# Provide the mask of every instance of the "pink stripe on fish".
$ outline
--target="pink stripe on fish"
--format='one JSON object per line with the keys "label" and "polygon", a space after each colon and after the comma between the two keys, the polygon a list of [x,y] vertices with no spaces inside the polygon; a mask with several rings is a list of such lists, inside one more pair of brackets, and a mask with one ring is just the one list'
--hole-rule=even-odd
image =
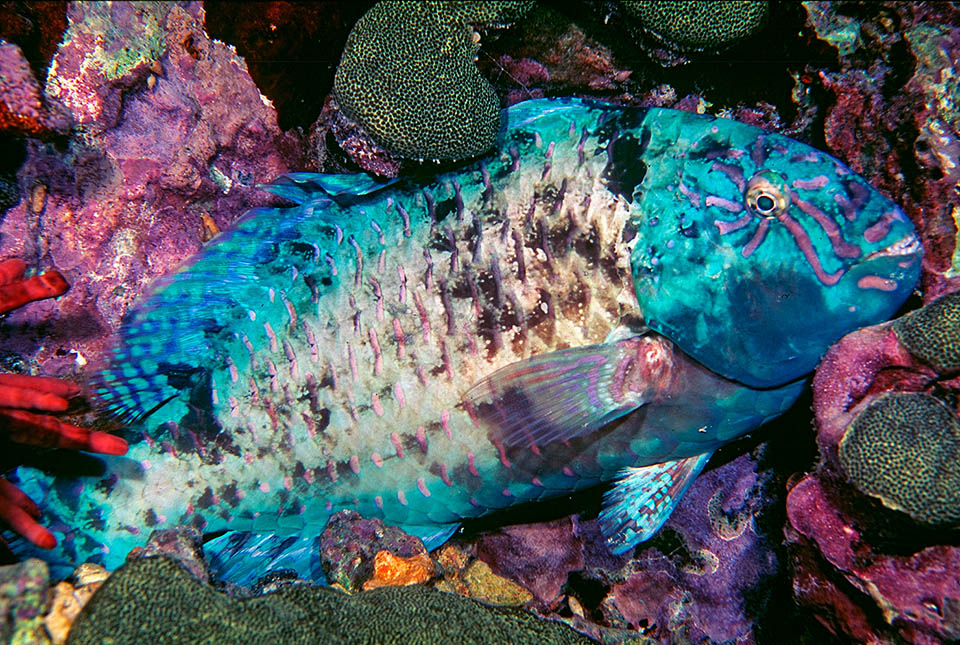
{"label": "pink stripe on fish", "polygon": [[503,488],[505,489],[502,489],[501,494],[506,497],[513,497],[513,496],[512,492],[507,488]]}
{"label": "pink stripe on fish", "polygon": [[383,468],[383,458],[379,453],[375,452],[371,454],[371,460],[377,468]]}
{"label": "pink stripe on fish", "polygon": [[317,345],[315,336],[312,330],[304,319],[301,324],[307,339],[311,355],[311,362],[315,363],[319,363],[319,349]]}
{"label": "pink stripe on fish", "polygon": [[394,383],[393,390],[394,396],[397,401],[399,408],[402,409],[406,407],[405,396],[404,391],[400,382],[398,381]]}
{"label": "pink stripe on fish", "polygon": [[355,265],[354,286],[359,289],[362,280],[363,260],[362,252],[359,245],[352,235],[351,235],[348,240],[355,250]]}
{"label": "pink stripe on fish", "polygon": [[352,378],[353,382],[358,382],[359,378],[358,371],[358,367],[355,355],[352,347],[350,343],[346,343],[348,355],[348,362],[351,370]]}
{"label": "pink stripe on fish", "polygon": [[386,250],[382,249],[379,254],[378,261],[378,273],[383,274],[385,270],[385,262]]}
{"label": "pink stripe on fish", "polygon": [[359,476],[360,468],[359,459],[357,455],[352,455],[349,460],[349,466],[353,473]]}
{"label": "pink stripe on fish", "polygon": [[543,485],[539,477],[534,477],[531,481],[532,484],[539,487],[543,487]]}
{"label": "pink stripe on fish", "polygon": [[440,477],[444,484],[449,487],[453,485],[452,481],[448,474],[448,470],[446,464],[440,464]]}
{"label": "pink stripe on fish", "polygon": [[506,468],[511,468],[511,464],[509,460],[506,455],[505,449],[502,443],[499,439],[493,440],[493,442],[497,449],[499,455],[499,459],[502,465]]}
{"label": "pink stripe on fish", "polygon": [[412,233],[410,227],[410,221],[409,216],[407,212],[401,204],[398,201],[396,205],[398,213],[401,217],[403,225],[403,235],[406,237],[410,237]]}
{"label": "pink stripe on fish", "polygon": [[381,404],[378,393],[374,392],[371,395],[371,406],[373,410],[378,417],[383,417],[384,413],[384,410]]}
{"label": "pink stripe on fish", "polygon": [[398,490],[397,492],[397,496],[398,500],[401,505],[405,506],[409,505],[405,494],[403,490]]}
{"label": "pink stripe on fish", "polygon": [[241,337],[242,342],[248,351],[250,359],[250,368],[256,371],[257,367],[257,363],[253,346],[251,342],[248,337],[244,333]]}
{"label": "pink stripe on fish", "polygon": [[290,329],[293,330],[296,328],[297,320],[297,314],[295,309],[292,303],[288,299],[285,294],[283,290],[281,290],[280,295],[283,302],[288,312]]}
{"label": "pink stripe on fish", "polygon": [[227,358],[228,370],[230,375],[231,381],[235,383],[239,381],[239,376],[237,368],[234,362],[229,355]]}
{"label": "pink stripe on fish", "polygon": [[889,233],[891,220],[899,219],[895,210],[882,215],[880,219],[874,224],[867,228],[864,232],[863,236],[866,241],[871,243],[875,243],[883,239]]}
{"label": "pink stripe on fish", "polygon": [[393,325],[394,337],[397,344],[397,358],[402,360],[405,356],[405,342],[404,335],[399,318],[393,318]]}
{"label": "pink stripe on fish", "polygon": [[270,348],[273,353],[278,351],[277,337],[269,322],[269,321],[264,323],[264,329],[267,336],[270,344]]}
{"label": "pink stripe on fish", "polygon": [[377,507],[382,510],[383,508],[383,497],[378,495],[374,497],[374,502]]}
{"label": "pink stripe on fish", "polygon": [[431,495],[426,485],[424,477],[417,477],[417,487],[419,491],[424,497],[429,498]]}
{"label": "pink stripe on fish", "polygon": [[375,220],[371,219],[369,225],[378,235],[378,240],[380,245],[385,245],[386,241],[382,230],[379,224]]}
{"label": "pink stripe on fish", "polygon": [[271,359],[267,359],[267,370],[270,377],[270,385],[271,391],[276,392],[280,389],[277,376],[277,371],[275,365]]}
{"label": "pink stripe on fish", "polygon": [[238,401],[235,396],[230,396],[228,400],[231,411],[231,417],[235,418],[239,416]]}
{"label": "pink stripe on fish", "polygon": [[857,286],[862,289],[875,289],[883,291],[894,291],[898,288],[898,284],[896,281],[871,275],[860,278],[857,283]]}
{"label": "pink stripe on fish", "polygon": [[380,375],[383,370],[383,365],[381,349],[378,341],[378,337],[374,328],[370,327],[368,331],[368,335],[374,356],[374,367],[373,371],[374,375]]}
{"label": "pink stripe on fish", "polygon": [[426,311],[420,297],[419,292],[414,291],[414,299],[423,332],[424,341],[428,343],[430,342],[430,322]]}
{"label": "pink stripe on fish", "polygon": [[397,270],[399,282],[399,290],[398,301],[402,303],[405,302],[406,294],[406,277],[402,265],[397,265]]}
{"label": "pink stripe on fish", "polygon": [[845,272],[842,268],[831,274],[825,272],[814,250],[810,239],[803,227],[785,212],[778,217],[779,221],[783,224],[794,238],[795,242],[810,265],[818,279],[825,285],[830,286],[836,283],[842,277]]}
{"label": "pink stripe on fish", "polygon": [[688,198],[692,205],[697,208],[700,208],[700,197],[698,193],[694,191],[689,188],[681,181],[678,186],[678,190],[684,195]]}
{"label": "pink stripe on fish", "polygon": [[250,309],[249,311],[248,309],[248,316],[251,321],[256,321],[256,317],[257,317],[256,313],[254,310]]}
{"label": "pink stripe on fish", "polygon": [[419,426],[416,433],[417,441],[422,451],[425,455],[427,452],[427,442],[425,434],[425,430],[423,426]]}
{"label": "pink stripe on fish", "polygon": [[394,446],[395,450],[396,456],[401,459],[405,457],[405,452],[399,435],[396,431],[391,434],[391,440]]}
{"label": "pink stripe on fish", "polygon": [[303,476],[304,481],[311,485],[315,482],[315,477],[314,470],[308,468],[304,470],[302,477]]}
{"label": "pink stripe on fish", "polygon": [[801,211],[815,219],[827,235],[832,245],[834,253],[841,258],[857,258],[862,252],[859,246],[851,244],[844,240],[838,226],[833,220],[814,205],[799,198],[797,194],[791,191],[791,200]]}
{"label": "pink stripe on fish", "polygon": [[334,258],[329,253],[325,253],[325,259],[331,270],[331,275],[335,277],[338,273],[337,267]]}
{"label": "pink stripe on fish", "polygon": [[449,411],[445,409],[441,411],[441,425],[446,434],[448,438],[452,440],[452,433],[450,427],[450,416]]}
{"label": "pink stripe on fish", "polygon": [[472,451],[468,451],[467,456],[468,471],[471,475],[475,476],[479,476],[479,473],[475,465],[475,456]]}
{"label": "pink stripe on fish", "polygon": [[293,379],[299,379],[298,370],[298,366],[297,359],[291,344],[284,338],[283,343],[284,351],[288,359],[290,366],[290,374]]}
{"label": "pink stripe on fish", "polygon": [[309,413],[305,412],[301,415],[305,423],[307,432],[309,438],[315,438],[316,434],[316,427],[315,422],[312,416]]}
{"label": "pink stripe on fish", "polygon": [[384,309],[382,291],[379,283],[374,277],[369,277],[368,280],[373,288],[376,301],[376,317],[378,321],[382,321],[384,316]]}
{"label": "pink stripe on fish", "polygon": [[705,203],[706,206],[716,206],[733,213],[737,213],[743,210],[743,206],[740,203],[721,197],[711,195],[706,198]]}
{"label": "pink stripe on fish", "polygon": [[711,170],[718,170],[724,174],[736,185],[738,190],[742,193],[745,189],[745,179],[742,171],[740,167],[718,161],[716,161],[711,165]]}
{"label": "pink stripe on fish", "polygon": [[753,236],[747,245],[741,250],[741,256],[748,259],[764,240],[769,227],[770,220],[765,218],[761,220]]}
{"label": "pink stripe on fish", "polygon": [[275,292],[273,288],[271,287],[272,288],[268,288],[268,297],[270,302],[273,303],[275,300]]}
{"label": "pink stripe on fish", "polygon": [[812,190],[820,189],[829,184],[829,178],[824,175],[819,175],[811,179],[797,179],[792,182],[792,186],[797,189]]}
{"label": "pink stripe on fish", "polygon": [[725,235],[732,232],[739,230],[746,226],[754,219],[754,215],[748,211],[735,220],[731,221],[721,220],[714,220],[714,223],[717,227],[721,235]]}

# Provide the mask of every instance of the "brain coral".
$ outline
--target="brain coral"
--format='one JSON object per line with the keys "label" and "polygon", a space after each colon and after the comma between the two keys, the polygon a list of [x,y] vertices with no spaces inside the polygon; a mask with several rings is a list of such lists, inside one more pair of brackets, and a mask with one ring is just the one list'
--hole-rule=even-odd
{"label": "brain coral", "polygon": [[765,21],[768,11],[768,3],[764,0],[720,0],[709,2],[698,0],[629,0],[622,3],[624,10],[641,23],[645,31],[675,49],[693,51],[722,48],[757,31]]}
{"label": "brain coral", "polygon": [[260,596],[240,599],[221,593],[190,575],[179,563],[165,557],[149,557],[132,560],[113,573],[82,610],[69,635],[69,642],[75,645],[87,643],[266,643],[333,643],[350,644],[373,643],[557,643],[584,644],[590,641],[562,623],[547,621],[521,609],[487,606],[472,599],[419,586],[391,587],[350,595],[326,587],[294,586]]}
{"label": "brain coral", "polygon": [[514,19],[529,9],[530,2],[379,2],[360,19],[349,36],[335,76],[334,91],[340,106],[347,115],[362,125],[376,142],[392,152],[417,160],[433,159],[458,160],[481,154],[492,146],[499,128],[499,100],[492,86],[483,78],[474,62],[480,42],[470,24],[493,24]]}
{"label": "brain coral", "polygon": [[945,295],[926,306],[910,313],[895,321],[892,326],[900,342],[913,354],[933,367],[939,372],[948,372],[960,368],[960,292],[954,292]]}
{"label": "brain coral", "polygon": [[906,512],[915,520],[930,524],[952,524],[960,522],[960,424],[951,409],[932,396],[920,393],[892,393],[880,398],[865,410],[852,422],[839,446],[840,463],[849,478],[860,491],[880,499],[887,507]]}

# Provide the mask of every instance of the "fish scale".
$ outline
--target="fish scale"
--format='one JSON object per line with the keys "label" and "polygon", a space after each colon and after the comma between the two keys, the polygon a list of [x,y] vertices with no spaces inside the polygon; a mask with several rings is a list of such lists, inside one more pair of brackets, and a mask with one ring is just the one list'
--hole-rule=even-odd
{"label": "fish scale", "polygon": [[[240,583],[285,561],[277,554],[294,551],[287,536],[315,539],[331,513],[348,507],[421,535],[448,535],[462,520],[522,502],[544,499],[623,476],[601,520],[613,548],[625,550],[653,533],[716,448],[783,412],[803,389],[802,372],[766,367],[762,355],[732,354],[729,339],[712,348],[708,338],[735,339],[740,300],[723,296],[725,276],[752,275],[759,294],[768,291],[764,267],[775,267],[777,284],[811,284],[827,270],[841,273],[839,289],[845,272],[865,271],[852,254],[834,259],[838,236],[864,235],[863,249],[884,254],[893,236],[900,247],[866,285],[895,282],[897,289],[877,290],[852,320],[830,311],[829,334],[894,310],[916,280],[917,251],[908,240],[913,228],[873,191],[838,200],[836,182],[793,172],[809,161],[789,162],[781,176],[794,180],[793,194],[769,192],[800,203],[802,212],[784,211],[777,226],[759,215],[752,229],[735,219],[764,169],[744,166],[775,162],[779,148],[812,161],[812,148],[744,125],[668,110],[639,110],[569,99],[532,101],[510,108],[497,151],[466,168],[423,182],[408,180],[379,184],[364,176],[288,174],[266,188],[296,203],[296,207],[255,209],[153,289],[125,321],[107,367],[94,378],[100,406],[130,423],[134,441],[127,456],[105,458],[109,477],[80,479],[69,491],[35,470],[19,469],[26,490],[62,521],[58,556],[69,561],[95,559],[114,567],[153,528],[190,525],[210,534],[228,531],[226,552],[233,559],[267,554],[266,560],[233,576]],[[814,362],[834,338],[807,343],[800,358]],[[788,342],[802,331],[755,326]],[[297,550],[293,565],[309,576],[308,557]],[[832,207],[841,217],[835,228],[818,216]],[[814,164],[821,175],[835,161],[823,154]],[[803,221],[809,244],[785,220]],[[700,298],[701,311],[690,321],[690,297]],[[811,191],[827,191],[827,205],[815,201]]]}

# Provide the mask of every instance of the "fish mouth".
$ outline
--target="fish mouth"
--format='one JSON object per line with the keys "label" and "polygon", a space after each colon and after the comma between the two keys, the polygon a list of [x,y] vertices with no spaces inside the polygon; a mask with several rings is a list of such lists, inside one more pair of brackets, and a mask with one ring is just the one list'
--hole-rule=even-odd
{"label": "fish mouth", "polygon": [[911,233],[882,249],[873,252],[868,255],[866,260],[883,257],[915,256],[922,252],[922,246],[918,237],[915,233]]}

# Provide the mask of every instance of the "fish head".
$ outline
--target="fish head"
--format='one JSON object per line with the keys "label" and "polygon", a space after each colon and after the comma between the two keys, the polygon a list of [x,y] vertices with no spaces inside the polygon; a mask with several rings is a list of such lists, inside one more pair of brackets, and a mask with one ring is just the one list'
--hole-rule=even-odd
{"label": "fish head", "polygon": [[916,231],[901,209],[838,159],[801,142],[734,121],[669,110],[650,110],[644,120],[646,170],[632,200],[631,212],[638,235],[630,257],[634,285],[646,323],[711,370],[752,387],[775,387],[810,373],[829,346],[851,330],[888,320],[909,296],[919,277],[922,251]]}

